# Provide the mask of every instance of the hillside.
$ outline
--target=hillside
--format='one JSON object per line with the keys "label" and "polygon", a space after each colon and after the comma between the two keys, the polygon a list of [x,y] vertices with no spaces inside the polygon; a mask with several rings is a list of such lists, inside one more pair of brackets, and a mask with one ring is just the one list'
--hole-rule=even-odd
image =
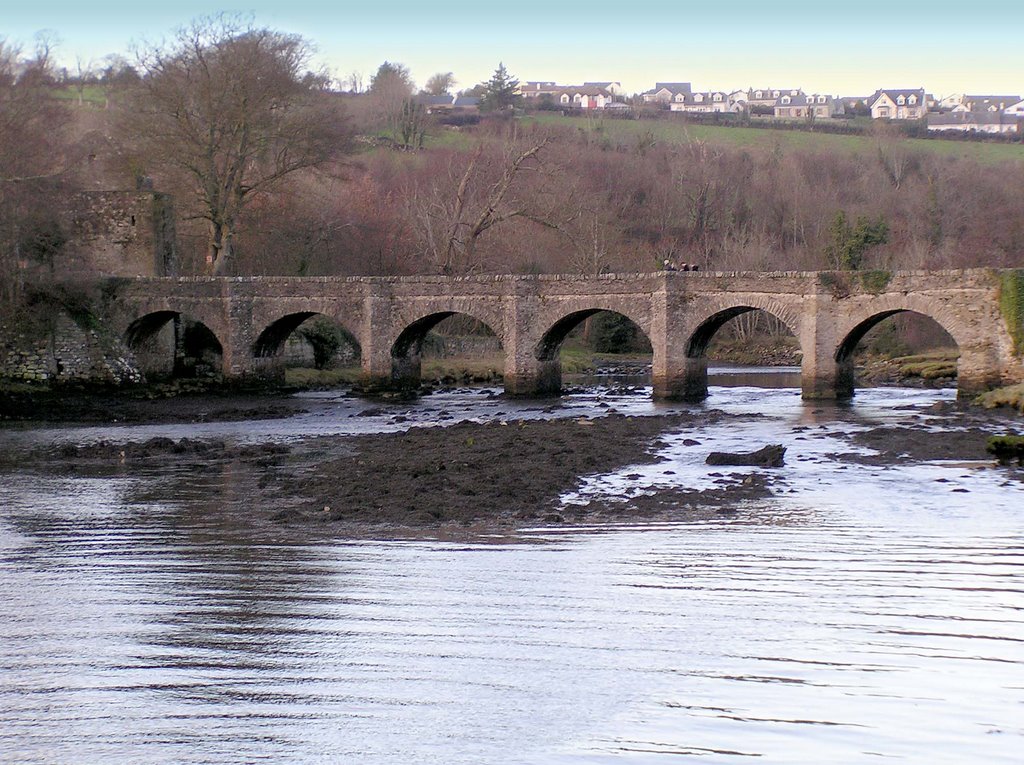
{"label": "hillside", "polygon": [[[695,124],[682,117],[641,120],[584,116],[578,117],[541,113],[529,118],[539,124],[575,128],[599,137],[605,136],[614,141],[634,143],[652,138],[656,141],[682,145],[694,141],[733,147],[781,148],[819,152],[839,152],[864,155],[876,153],[877,138],[869,136],[749,127],[733,127]],[[905,138],[907,148],[927,154],[965,159],[985,164],[998,164],[1024,161],[1024,143],[1009,144],[959,140]]]}

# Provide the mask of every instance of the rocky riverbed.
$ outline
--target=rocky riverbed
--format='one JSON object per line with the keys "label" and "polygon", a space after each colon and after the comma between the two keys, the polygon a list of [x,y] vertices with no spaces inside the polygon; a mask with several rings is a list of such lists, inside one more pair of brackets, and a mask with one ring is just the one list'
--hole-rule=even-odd
{"label": "rocky riverbed", "polygon": [[[85,476],[138,475],[173,464],[180,470],[205,471],[231,465],[248,473],[258,489],[249,501],[255,518],[292,528],[309,527],[352,533],[395,534],[418,529],[516,528],[524,525],[689,520],[730,512],[782,489],[772,466],[750,470],[718,469],[713,484],[697,487],[677,483],[623,497],[591,497],[568,505],[561,498],[577,489],[586,477],[658,464],[667,437],[701,428],[742,426],[759,420],[761,415],[696,408],[646,416],[567,416],[551,419],[495,418],[394,432],[327,436],[241,444],[226,439],[153,437],[139,440],[106,440],[0,449],[0,469],[26,469]],[[904,423],[857,430],[844,437],[850,449],[829,454],[828,459],[853,465],[880,466],[939,460],[990,461],[984,447],[989,434],[1020,432],[1024,426],[1019,417],[962,407],[951,402],[937,404]],[[146,416],[162,415],[165,422],[209,421],[212,412],[244,419],[303,411],[299,399],[217,398],[214,409],[207,398],[148,401]],[[683,442],[703,462],[712,449],[693,438]],[[810,425],[792,428],[804,440],[815,435]],[[1008,480],[1019,481],[1024,473],[1005,467]],[[802,452],[792,448],[786,459],[803,460]]]}

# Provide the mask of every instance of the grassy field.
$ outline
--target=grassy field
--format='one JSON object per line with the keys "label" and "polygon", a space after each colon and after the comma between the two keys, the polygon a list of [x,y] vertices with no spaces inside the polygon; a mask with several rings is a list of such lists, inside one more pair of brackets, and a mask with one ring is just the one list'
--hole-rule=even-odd
{"label": "grassy field", "polygon": [[[95,106],[105,107],[107,100],[107,92],[104,86],[100,85],[86,85],[83,90],[82,95],[83,103]],[[69,87],[58,89],[53,92],[53,96],[59,100],[67,101],[71,101],[78,104],[79,94],[77,87]]]}
{"label": "grassy field", "polygon": [[[747,127],[728,127],[694,124],[689,124],[682,119],[635,120],[561,116],[556,114],[539,114],[528,118],[539,123],[572,127],[591,133],[596,138],[606,137],[617,143],[635,143],[649,135],[657,142],[682,144],[696,141],[729,146],[771,148],[776,147],[858,154],[872,154],[876,153],[875,140],[869,136],[828,134],[803,131]],[[1010,144],[930,139],[907,139],[907,146],[917,151],[955,157],[962,157],[986,164],[999,164],[1015,161],[1024,161],[1024,143]]]}

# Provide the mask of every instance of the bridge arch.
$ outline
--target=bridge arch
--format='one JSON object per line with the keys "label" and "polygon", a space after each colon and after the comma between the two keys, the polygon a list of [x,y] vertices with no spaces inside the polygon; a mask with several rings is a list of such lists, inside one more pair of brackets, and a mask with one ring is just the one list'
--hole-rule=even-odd
{"label": "bridge arch", "polygon": [[429,312],[405,324],[390,345],[391,373],[391,383],[403,388],[414,388],[419,386],[421,379],[422,361],[425,340],[430,332],[443,322],[454,317],[464,317],[482,326],[497,338],[503,352],[505,344],[500,332],[500,324],[496,329],[493,318],[486,319],[472,312],[450,309]]}
{"label": "bridge arch", "polygon": [[173,309],[160,309],[144,314],[130,323],[124,333],[124,340],[134,355],[141,370],[147,378],[210,376],[224,374],[224,346],[219,336],[204,322],[188,314]]}
{"label": "bridge arch", "polygon": [[[707,373],[707,350],[713,339],[726,324],[738,317],[754,311],[760,311],[776,320],[785,327],[799,340],[802,333],[802,316],[799,307],[791,306],[773,299],[747,296],[739,302],[711,305],[698,312],[686,336],[683,351],[682,398],[693,401],[702,400],[708,396]],[[805,359],[807,354],[801,343],[801,350]]]}
{"label": "bridge arch", "polygon": [[[955,315],[944,307],[919,296],[908,295],[896,298],[887,296],[859,311],[853,312],[841,326],[837,334],[838,342],[832,355],[836,365],[835,392],[837,398],[844,399],[853,397],[855,390],[855,350],[869,331],[888,318],[901,314],[912,314],[929,319],[937,324],[952,338],[961,354],[972,345],[972,336]],[[957,364],[958,388],[961,388],[960,366],[963,359],[962,355]]]}
{"label": "bridge arch", "polygon": [[[342,349],[346,349],[358,361],[362,353],[361,347],[355,335],[344,323],[331,315],[317,311],[306,310],[288,313],[270,322],[260,333],[252,344],[251,353],[255,365],[259,370],[261,377],[284,379],[286,365],[285,350],[287,342],[304,324],[321,319],[326,323],[323,327],[311,326],[305,338],[312,352],[312,365],[317,369],[325,369]],[[308,366],[309,360],[297,366]]]}
{"label": "bridge arch", "polygon": [[641,333],[648,345],[652,345],[650,323],[647,317],[639,315],[628,306],[609,303],[576,308],[556,317],[549,317],[547,323],[539,323],[542,330],[539,337],[530,346],[530,364],[535,368],[534,379],[530,381],[526,390],[539,395],[558,395],[562,386],[562,377],[560,351],[562,345],[571,332],[592,317],[605,314],[625,319]]}

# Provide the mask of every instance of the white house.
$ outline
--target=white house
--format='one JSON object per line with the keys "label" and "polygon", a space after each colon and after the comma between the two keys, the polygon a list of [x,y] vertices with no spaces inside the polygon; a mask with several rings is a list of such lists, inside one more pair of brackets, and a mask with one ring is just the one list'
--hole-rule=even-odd
{"label": "white house", "polygon": [[797,88],[782,89],[776,88],[751,88],[746,91],[746,101],[748,106],[769,107],[774,107],[776,103],[782,96],[787,95],[791,97],[795,97],[804,95],[803,89]]}
{"label": "white house", "polygon": [[624,95],[624,91],[620,82],[612,81],[604,81],[598,82],[588,81],[583,83],[584,86],[601,88],[609,92],[613,96],[620,96]]}
{"label": "white house", "polygon": [[928,132],[970,132],[994,134],[1015,134],[1020,132],[1021,116],[998,112],[961,110],[940,114],[933,114],[928,116]]}
{"label": "white house", "polygon": [[1011,105],[1004,110],[1004,114],[1011,116],[1024,117],[1024,100],[1021,100]]}
{"label": "white house", "polygon": [[924,89],[879,90],[875,93],[869,103],[872,119],[913,120],[920,119],[927,114],[927,99]]}
{"label": "white house", "polygon": [[583,85],[585,86],[562,86],[555,95],[555,102],[566,108],[591,109],[606,109],[614,100],[613,94],[603,87]]}
{"label": "white house", "polygon": [[641,94],[642,100],[646,103],[661,103],[666,104],[671,102],[676,96],[680,95],[684,96],[691,93],[691,83],[687,82],[657,82],[654,88]]}
{"label": "white house", "polygon": [[672,112],[702,113],[733,113],[741,111],[743,106],[732,100],[729,93],[718,91],[684,94],[675,94],[669,105]]}
{"label": "white house", "polygon": [[819,94],[804,95],[806,94],[792,95],[787,93],[781,96],[776,102],[774,109],[774,116],[779,119],[827,119],[842,111],[842,106],[839,100],[831,95]]}
{"label": "white house", "polygon": [[956,93],[943,97],[938,103],[938,109],[942,111],[950,111],[963,104],[965,96],[961,93]]}
{"label": "white house", "polygon": [[996,113],[1003,112],[1021,100],[1021,96],[1017,95],[964,95],[960,104],[954,107],[953,111],[964,112],[962,111]]}

